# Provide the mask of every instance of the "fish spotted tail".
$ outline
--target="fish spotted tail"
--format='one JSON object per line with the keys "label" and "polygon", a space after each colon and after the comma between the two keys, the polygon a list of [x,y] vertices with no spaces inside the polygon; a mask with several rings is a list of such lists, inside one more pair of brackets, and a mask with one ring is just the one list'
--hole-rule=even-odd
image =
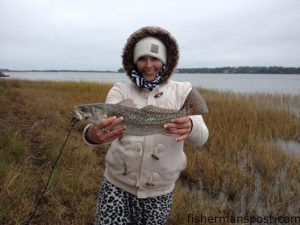
{"label": "fish spotted tail", "polygon": [[192,89],[189,93],[184,103],[182,108],[183,108],[187,109],[190,113],[192,115],[200,115],[204,114],[208,112],[208,108],[206,103],[204,99],[201,95],[197,90],[196,88],[192,88]]}

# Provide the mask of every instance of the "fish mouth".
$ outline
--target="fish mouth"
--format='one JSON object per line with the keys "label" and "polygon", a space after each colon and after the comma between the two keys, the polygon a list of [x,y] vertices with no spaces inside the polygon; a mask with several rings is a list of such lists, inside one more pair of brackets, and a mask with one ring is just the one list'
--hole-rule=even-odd
{"label": "fish mouth", "polygon": [[[74,106],[74,110],[76,115],[75,116],[77,119],[82,120],[86,120],[92,122],[97,119],[97,123],[99,119],[100,120],[101,120],[107,117],[107,116],[102,109],[97,108],[92,106],[94,104],[89,104],[91,105],[80,105]],[[88,108],[89,107],[91,108]]]}
{"label": "fish mouth", "polygon": [[84,115],[83,114],[77,106],[75,106],[74,109],[76,115],[75,116],[77,119],[82,120],[84,119]]}

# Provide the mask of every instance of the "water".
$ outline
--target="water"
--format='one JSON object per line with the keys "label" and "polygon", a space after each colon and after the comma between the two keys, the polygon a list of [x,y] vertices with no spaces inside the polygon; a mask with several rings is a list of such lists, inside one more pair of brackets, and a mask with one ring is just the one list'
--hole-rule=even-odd
{"label": "water", "polygon": [[279,139],[278,141],[277,139],[277,143],[283,148],[283,150],[287,152],[295,155],[300,156],[300,143],[294,140],[287,140]]}
{"label": "water", "polygon": [[[171,79],[178,81],[189,81],[196,87],[201,87],[209,89],[247,93],[261,92],[266,93],[281,93],[297,95],[300,94],[300,75],[290,74],[187,74],[181,73],[183,74],[174,74]],[[129,80],[127,76],[123,73],[107,73],[85,72],[5,72],[12,78],[36,80],[50,80],[63,81],[67,80],[72,81],[86,81],[107,82],[111,83],[120,82],[128,82]]]}

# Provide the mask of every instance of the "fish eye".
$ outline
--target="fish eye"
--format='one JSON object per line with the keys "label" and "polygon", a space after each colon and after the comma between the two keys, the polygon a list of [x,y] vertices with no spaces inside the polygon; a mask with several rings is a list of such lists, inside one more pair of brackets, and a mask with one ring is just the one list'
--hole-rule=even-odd
{"label": "fish eye", "polygon": [[103,114],[103,117],[106,118],[108,117],[107,114]]}

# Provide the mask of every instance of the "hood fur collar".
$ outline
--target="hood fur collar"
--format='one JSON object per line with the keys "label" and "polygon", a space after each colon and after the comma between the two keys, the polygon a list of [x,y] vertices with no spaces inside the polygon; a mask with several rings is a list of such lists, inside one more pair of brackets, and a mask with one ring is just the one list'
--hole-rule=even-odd
{"label": "hood fur collar", "polygon": [[165,44],[167,51],[166,71],[162,75],[161,84],[165,83],[170,77],[175,69],[178,62],[179,56],[179,51],[177,43],[174,37],[167,31],[159,27],[147,26],[148,27],[143,27],[131,34],[126,43],[123,50],[122,59],[123,66],[126,73],[129,78],[131,77],[131,72],[135,67],[133,61],[133,52],[135,44],[140,40],[145,37],[151,36],[159,39]]}

